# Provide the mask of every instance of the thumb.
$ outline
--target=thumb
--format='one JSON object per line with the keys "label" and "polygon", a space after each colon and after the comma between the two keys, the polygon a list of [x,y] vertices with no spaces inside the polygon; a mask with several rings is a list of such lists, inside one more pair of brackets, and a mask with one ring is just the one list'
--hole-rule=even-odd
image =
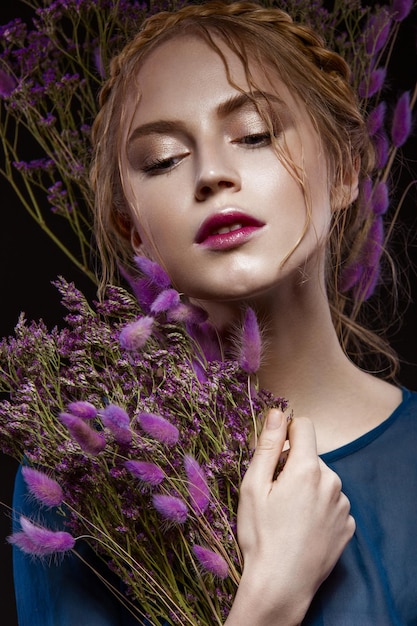
{"label": "thumb", "polygon": [[272,481],[287,435],[287,422],[282,411],[275,409],[271,409],[267,414],[262,431],[259,437],[253,458],[246,474],[251,474],[251,480],[260,481],[259,484],[265,484],[265,481]]}

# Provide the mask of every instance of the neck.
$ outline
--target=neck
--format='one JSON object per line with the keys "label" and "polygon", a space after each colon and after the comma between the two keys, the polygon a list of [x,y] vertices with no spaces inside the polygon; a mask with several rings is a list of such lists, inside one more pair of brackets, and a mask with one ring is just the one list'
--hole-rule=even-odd
{"label": "neck", "polygon": [[333,390],[349,386],[349,381],[357,375],[358,370],[349,360],[343,352],[334,328],[326,295],[318,286],[305,284],[300,286],[299,293],[295,293],[287,302],[268,302],[267,309],[261,308],[261,319],[265,318],[264,338],[265,348],[263,363],[259,372],[259,380],[261,385],[276,394],[285,396],[296,413],[313,417],[323,404],[322,397],[328,397]]}
{"label": "neck", "polygon": [[[360,436],[388,417],[401,400],[401,395],[398,389],[362,371],[351,362],[342,349],[333,325],[328,301],[323,289],[317,283],[307,282],[288,289],[285,298],[281,287],[279,298],[273,293],[244,302],[256,310],[263,335],[264,353],[261,367],[258,373],[260,386],[287,400],[295,416],[308,416],[315,425],[319,452],[324,452],[338,447]],[[222,304],[216,312],[214,322],[236,319],[237,312],[241,310],[242,303]]]}

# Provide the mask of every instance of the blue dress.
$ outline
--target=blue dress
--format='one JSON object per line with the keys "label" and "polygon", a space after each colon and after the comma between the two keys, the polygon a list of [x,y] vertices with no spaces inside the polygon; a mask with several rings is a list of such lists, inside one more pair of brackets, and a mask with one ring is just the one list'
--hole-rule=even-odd
{"label": "blue dress", "polygon": [[[328,578],[319,589],[303,622],[303,626],[417,626],[417,393],[404,390],[402,403],[387,420],[360,438],[334,451],[322,455],[322,459],[341,477],[344,491],[350,500],[352,513],[357,525],[355,534]],[[62,562],[48,567],[14,549],[14,573],[19,622],[19,626],[135,626],[139,623],[123,610],[90,570],[74,557],[65,558]],[[25,495],[25,486],[19,472],[16,482],[14,508],[30,516],[34,513],[34,506]],[[99,567],[103,567],[86,546],[82,546],[87,558]],[[105,571],[106,578],[112,575]]]}

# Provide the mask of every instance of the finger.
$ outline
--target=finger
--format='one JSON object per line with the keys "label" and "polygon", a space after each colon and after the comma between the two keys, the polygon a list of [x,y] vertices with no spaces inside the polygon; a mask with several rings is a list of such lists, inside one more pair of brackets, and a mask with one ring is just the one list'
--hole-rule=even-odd
{"label": "finger", "polygon": [[245,478],[254,480],[256,484],[264,484],[273,480],[274,473],[286,438],[287,426],[287,421],[282,412],[277,409],[271,409],[267,414],[262,431],[259,437],[255,452],[249,468],[246,474]]}
{"label": "finger", "polygon": [[310,460],[317,464],[319,459],[317,449],[316,435],[313,423],[307,418],[299,417],[292,420],[288,429],[288,436],[290,448],[290,452],[288,456],[287,465],[291,460],[291,464],[296,463],[309,461]]}

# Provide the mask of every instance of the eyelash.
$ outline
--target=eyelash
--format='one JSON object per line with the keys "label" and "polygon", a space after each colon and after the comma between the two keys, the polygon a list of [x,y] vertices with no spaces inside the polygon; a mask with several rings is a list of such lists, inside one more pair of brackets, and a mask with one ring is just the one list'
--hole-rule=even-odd
{"label": "eyelash", "polygon": [[[172,170],[175,165],[177,165],[177,160],[180,157],[172,157],[165,159],[156,159],[142,168],[142,171],[149,176],[155,176],[166,173]],[[267,132],[263,132],[261,133],[257,133],[245,135],[237,140],[233,141],[233,143],[246,145],[251,148],[258,148],[271,145],[271,133]]]}
{"label": "eyelash", "polygon": [[165,159],[156,159],[142,168],[142,171],[146,174],[151,175],[149,176],[165,173],[173,168],[176,164],[175,162],[178,157],[172,157]]}
{"label": "eyelash", "polygon": [[249,134],[244,136],[235,142],[233,143],[239,143],[253,147],[261,147],[266,146],[271,144],[271,133],[267,131],[264,132],[251,134]]}

